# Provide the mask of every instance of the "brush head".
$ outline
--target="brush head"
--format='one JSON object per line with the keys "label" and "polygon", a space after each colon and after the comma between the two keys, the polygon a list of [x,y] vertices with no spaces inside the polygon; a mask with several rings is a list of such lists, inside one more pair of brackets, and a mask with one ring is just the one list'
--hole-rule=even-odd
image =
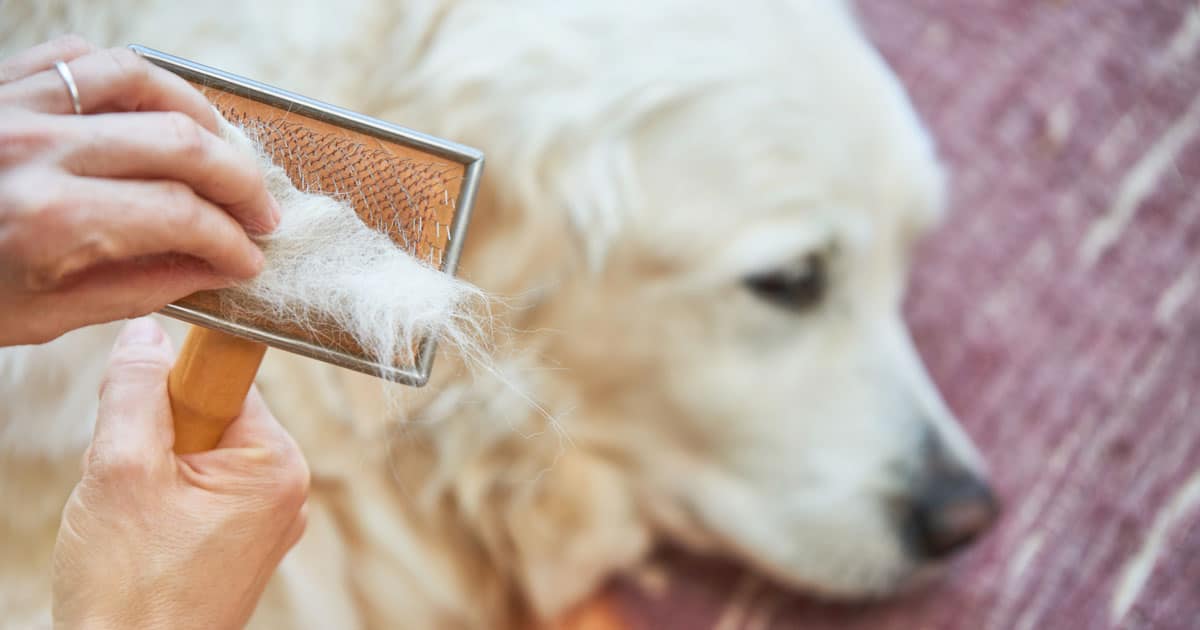
{"label": "brush head", "polygon": [[[299,189],[337,198],[349,204],[365,225],[385,235],[399,248],[445,273],[453,275],[461,250],[483,161],[480,151],[419,133],[143,47],[130,46],[144,58],[183,77],[197,87],[229,121],[253,133],[254,139]],[[417,347],[399,364],[381,363],[331,320],[302,324],[252,315],[268,309],[231,302],[231,291],[204,291],[187,297],[163,309],[166,315],[408,385],[422,385],[428,380],[434,352],[433,339],[416,340]],[[238,300],[254,299],[239,295]]]}

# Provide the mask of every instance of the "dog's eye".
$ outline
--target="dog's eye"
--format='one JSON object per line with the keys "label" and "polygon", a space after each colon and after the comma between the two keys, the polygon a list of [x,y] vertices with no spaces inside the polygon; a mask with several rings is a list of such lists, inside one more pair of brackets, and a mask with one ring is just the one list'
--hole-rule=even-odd
{"label": "dog's eye", "polygon": [[756,295],[776,305],[794,310],[802,310],[816,306],[823,298],[827,284],[824,258],[816,254],[812,254],[789,266],[763,273],[750,276],[745,279],[745,283]]}

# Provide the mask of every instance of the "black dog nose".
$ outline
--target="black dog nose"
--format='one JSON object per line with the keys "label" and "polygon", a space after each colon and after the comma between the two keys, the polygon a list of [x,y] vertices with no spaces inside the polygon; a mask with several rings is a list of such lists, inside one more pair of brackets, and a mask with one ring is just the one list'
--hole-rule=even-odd
{"label": "black dog nose", "polygon": [[914,497],[906,529],[910,544],[919,556],[929,559],[941,559],[966,546],[988,529],[995,520],[999,512],[998,502],[990,488],[975,476],[965,472],[943,473],[934,476],[925,482]]}

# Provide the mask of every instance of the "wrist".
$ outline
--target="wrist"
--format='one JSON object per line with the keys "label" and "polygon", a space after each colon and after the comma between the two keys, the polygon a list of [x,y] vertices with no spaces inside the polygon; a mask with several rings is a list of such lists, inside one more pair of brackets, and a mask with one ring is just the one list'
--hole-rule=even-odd
{"label": "wrist", "polygon": [[54,630],[116,630],[120,625],[99,619],[86,619],[79,621],[68,621],[56,620],[53,626]]}
{"label": "wrist", "polygon": [[131,606],[128,610],[117,612],[95,613],[84,615],[80,618],[67,620],[56,618],[53,625],[54,630],[125,630],[135,628],[139,630],[177,630],[182,627],[179,623],[164,622],[161,615],[133,615],[136,606]]}
{"label": "wrist", "polygon": [[179,624],[159,623],[150,623],[119,621],[97,618],[91,618],[80,621],[55,621],[53,630],[125,630],[133,628],[140,630],[158,630],[179,629]]}
{"label": "wrist", "polygon": [[134,604],[119,612],[110,614],[95,614],[87,615],[80,619],[54,619],[53,630],[235,630],[244,626],[245,620],[239,622],[229,619],[207,617],[201,612],[182,616],[178,611],[159,610],[152,612],[141,610]]}

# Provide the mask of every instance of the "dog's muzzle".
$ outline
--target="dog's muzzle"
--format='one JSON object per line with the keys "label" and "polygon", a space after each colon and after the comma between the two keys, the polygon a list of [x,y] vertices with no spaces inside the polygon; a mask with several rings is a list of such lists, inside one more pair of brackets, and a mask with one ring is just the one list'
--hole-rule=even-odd
{"label": "dog's muzzle", "polygon": [[967,546],[988,530],[999,514],[999,504],[989,485],[976,474],[951,461],[938,440],[933,437],[926,442],[926,471],[915,479],[906,511],[902,518],[902,527],[906,543],[915,557],[927,560],[940,560]]}

